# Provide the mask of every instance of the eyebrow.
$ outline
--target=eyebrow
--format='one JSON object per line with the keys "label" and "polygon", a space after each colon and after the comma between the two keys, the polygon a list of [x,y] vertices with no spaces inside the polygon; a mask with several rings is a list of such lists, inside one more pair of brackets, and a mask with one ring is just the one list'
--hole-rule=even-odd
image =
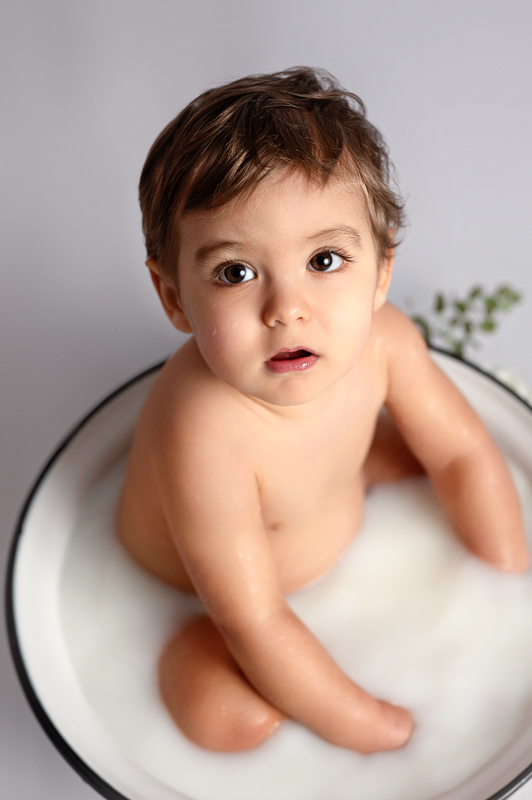
{"label": "eyebrow", "polygon": [[[305,239],[309,243],[322,240],[333,237],[338,237],[342,236],[348,238],[353,246],[358,248],[362,247],[362,238],[358,230],[349,226],[341,226],[321,230]],[[241,242],[229,240],[208,243],[198,248],[195,253],[195,261],[199,266],[203,265],[214,255],[220,252],[227,251],[241,246]]]}
{"label": "eyebrow", "polygon": [[362,247],[362,237],[358,230],[349,226],[341,226],[339,227],[324,229],[320,231],[308,238],[308,241],[311,242],[337,236],[342,236],[348,238],[355,247]]}
{"label": "eyebrow", "polygon": [[207,244],[197,249],[195,255],[195,262],[202,265],[213,255],[220,251],[226,251],[239,246],[240,243],[236,241],[218,241]]}

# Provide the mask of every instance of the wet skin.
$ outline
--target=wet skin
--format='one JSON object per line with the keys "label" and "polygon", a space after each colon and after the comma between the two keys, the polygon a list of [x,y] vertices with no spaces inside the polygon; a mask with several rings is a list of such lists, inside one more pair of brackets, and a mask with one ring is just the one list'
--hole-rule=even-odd
{"label": "wet skin", "polygon": [[[195,742],[213,750],[239,750],[255,746],[276,728],[285,715],[295,718],[332,743],[362,752],[399,748],[409,739],[414,724],[408,711],[375,699],[350,680],[288,607],[284,596],[323,575],[344,551],[360,526],[366,482],[423,469],[430,477],[461,539],[472,552],[503,570],[523,571],[529,564],[519,505],[505,462],[473,411],[431,360],[413,324],[385,301],[393,259],[379,265],[364,205],[358,193],[340,179],[319,187],[295,173],[268,178],[250,195],[214,213],[190,213],[179,222],[178,285],[161,277],[156,261],[148,261],[156,289],[173,326],[194,336],[164,366],[141,412],[130,457],[118,515],[118,533],[131,554],[149,571],[182,590],[198,592],[207,612],[170,641],[160,659],[160,691],[177,724]],[[385,404],[398,434],[390,439],[400,466],[393,472],[382,436],[371,449],[379,413]]]}

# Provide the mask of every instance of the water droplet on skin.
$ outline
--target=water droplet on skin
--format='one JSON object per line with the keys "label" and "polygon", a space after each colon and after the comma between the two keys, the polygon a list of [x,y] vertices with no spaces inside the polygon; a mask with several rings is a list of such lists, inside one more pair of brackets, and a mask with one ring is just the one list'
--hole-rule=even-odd
{"label": "water droplet on skin", "polygon": [[236,321],[232,323],[232,326],[233,328],[239,325],[239,322],[236,322]]}

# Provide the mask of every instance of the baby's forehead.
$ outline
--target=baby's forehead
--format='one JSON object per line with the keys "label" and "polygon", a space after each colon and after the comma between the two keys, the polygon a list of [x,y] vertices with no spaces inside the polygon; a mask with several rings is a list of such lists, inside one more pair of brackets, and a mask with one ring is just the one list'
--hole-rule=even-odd
{"label": "baby's forehead", "polygon": [[351,238],[355,229],[361,238],[369,233],[369,221],[364,195],[353,180],[335,177],[324,184],[309,180],[306,176],[293,172],[286,175],[273,175],[262,181],[250,191],[238,196],[224,206],[210,210],[196,210],[185,213],[178,222],[178,236],[182,245],[188,249],[197,246],[203,251],[211,239],[230,242],[254,242],[271,235],[303,244],[317,237],[321,233],[344,235]]}

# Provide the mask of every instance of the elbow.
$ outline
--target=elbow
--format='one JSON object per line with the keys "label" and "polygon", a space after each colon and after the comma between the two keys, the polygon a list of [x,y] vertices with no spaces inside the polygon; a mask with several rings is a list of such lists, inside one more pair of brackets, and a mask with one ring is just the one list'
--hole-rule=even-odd
{"label": "elbow", "polygon": [[508,543],[504,546],[497,549],[491,549],[491,552],[481,551],[473,553],[496,569],[506,573],[518,575],[526,573],[530,566],[530,556],[523,530],[519,532],[524,535],[517,537],[512,544]]}
{"label": "elbow", "polygon": [[509,555],[502,559],[500,563],[494,565],[498,567],[498,568],[507,573],[512,574],[524,574],[529,570],[530,562],[530,557],[527,547],[524,550],[514,554]]}

